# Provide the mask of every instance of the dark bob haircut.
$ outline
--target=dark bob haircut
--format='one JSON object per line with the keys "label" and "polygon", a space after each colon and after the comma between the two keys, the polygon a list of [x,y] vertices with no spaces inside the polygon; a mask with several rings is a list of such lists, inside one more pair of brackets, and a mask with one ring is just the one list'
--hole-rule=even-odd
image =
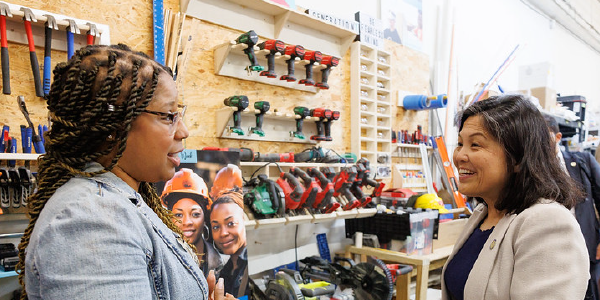
{"label": "dark bob haircut", "polygon": [[510,175],[506,187],[498,187],[501,191],[499,200],[494,205],[496,209],[510,213],[519,213],[538,202],[540,198],[552,199],[570,209],[583,196],[570,176],[563,170],[555,153],[555,146],[552,140],[545,120],[540,111],[523,95],[512,94],[491,97],[473,104],[457,115],[457,125],[461,132],[466,119],[475,116],[479,116],[485,130],[503,147],[507,163],[507,171]]}

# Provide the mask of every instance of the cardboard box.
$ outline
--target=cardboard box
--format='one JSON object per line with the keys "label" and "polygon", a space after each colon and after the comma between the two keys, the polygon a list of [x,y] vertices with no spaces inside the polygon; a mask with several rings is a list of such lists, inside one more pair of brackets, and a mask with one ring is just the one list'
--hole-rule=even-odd
{"label": "cardboard box", "polygon": [[532,97],[534,97],[538,99],[541,107],[546,111],[551,112],[555,109],[557,101],[557,97],[556,92],[554,89],[547,87],[536,87],[530,89],[530,93]]}

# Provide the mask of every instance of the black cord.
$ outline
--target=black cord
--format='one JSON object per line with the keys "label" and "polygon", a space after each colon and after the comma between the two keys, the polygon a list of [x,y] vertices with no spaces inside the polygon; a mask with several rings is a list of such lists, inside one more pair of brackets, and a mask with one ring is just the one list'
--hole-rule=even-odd
{"label": "black cord", "polygon": [[[271,164],[271,162],[267,162],[267,163],[258,168],[254,171],[250,177],[250,181],[249,179],[250,182],[254,177],[255,174],[260,170],[270,164]],[[243,180],[246,182],[249,182],[247,181]]]}
{"label": "black cord", "polygon": [[298,228],[298,224],[296,224],[295,233],[295,256],[296,266],[296,270],[299,270],[298,251],[297,248],[297,242]]}

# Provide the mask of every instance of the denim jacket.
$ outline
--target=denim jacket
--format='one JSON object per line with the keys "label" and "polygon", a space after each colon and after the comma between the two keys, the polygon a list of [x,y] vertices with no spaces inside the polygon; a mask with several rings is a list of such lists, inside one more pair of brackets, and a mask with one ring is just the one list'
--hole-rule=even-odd
{"label": "denim jacket", "polygon": [[[30,299],[208,299],[208,286],[204,276],[182,239],[176,236],[145,203],[140,195],[113,173],[109,172],[92,178],[73,178],[57,190],[44,207],[34,228],[26,251],[25,272],[26,289]],[[88,165],[86,171],[96,171],[102,168],[98,163]]]}

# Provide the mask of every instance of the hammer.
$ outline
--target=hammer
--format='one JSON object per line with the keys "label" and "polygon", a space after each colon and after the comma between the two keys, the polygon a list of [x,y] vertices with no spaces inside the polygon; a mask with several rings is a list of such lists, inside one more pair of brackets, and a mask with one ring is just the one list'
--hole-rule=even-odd
{"label": "hammer", "polygon": [[37,22],[35,16],[29,8],[22,7],[19,9],[25,13],[23,18],[26,32],[27,36],[29,49],[30,53],[30,58],[35,87],[37,97],[44,97],[44,92],[41,84],[39,66],[35,50],[35,44],[32,33],[31,22]]}
{"label": "hammer", "polygon": [[69,22],[69,26],[66,28],[67,40],[67,49],[68,59],[72,59],[71,58],[74,54],[74,34],[80,34],[80,31],[77,25],[74,20],[70,19],[65,19]]}
{"label": "hammer", "polygon": [[49,94],[51,77],[51,54],[52,32],[54,30],[58,30],[58,27],[54,17],[48,14],[44,14],[47,18],[45,25],[45,50],[44,54],[43,85],[44,94],[47,95]]}
{"label": "hammer", "polygon": [[88,25],[89,29],[86,34],[87,34],[87,45],[93,45],[95,42],[95,38],[98,34],[97,28],[95,24],[89,22],[85,23]]}
{"label": "hammer", "polygon": [[0,43],[0,56],[2,72],[3,88],[3,94],[11,94],[10,83],[9,58],[7,39],[6,32],[6,16],[12,17],[12,14],[7,4],[0,2],[0,32],[1,36]]}

